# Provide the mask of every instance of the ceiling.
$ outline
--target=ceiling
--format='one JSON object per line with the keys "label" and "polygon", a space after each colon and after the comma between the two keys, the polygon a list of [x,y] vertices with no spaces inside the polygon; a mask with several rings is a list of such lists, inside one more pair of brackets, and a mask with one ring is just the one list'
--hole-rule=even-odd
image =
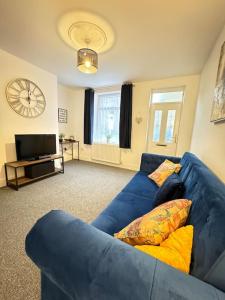
{"label": "ceiling", "polygon": [[[115,0],[110,1],[102,0],[6,0],[0,0],[0,48],[7,51],[57,75],[59,82],[69,86],[96,87],[116,85],[128,80],[135,81],[149,80],[200,73],[215,41],[224,25],[225,19],[225,0],[172,0],[168,1],[162,0]],[[115,32],[115,43],[112,49],[99,55],[99,71],[95,74],[89,75],[80,73],[76,68],[76,52],[65,44],[60,38],[57,32],[57,22],[64,13],[74,9],[85,10],[98,14],[111,24]]]}

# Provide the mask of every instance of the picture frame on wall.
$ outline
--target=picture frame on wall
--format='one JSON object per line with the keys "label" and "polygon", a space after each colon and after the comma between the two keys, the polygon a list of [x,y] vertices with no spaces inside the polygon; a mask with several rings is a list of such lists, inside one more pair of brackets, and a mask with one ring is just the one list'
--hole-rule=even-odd
{"label": "picture frame on wall", "polygon": [[211,120],[210,121],[215,123],[223,121],[225,121],[225,42],[224,42],[221,48],[220,56],[217,74],[216,85],[214,90],[213,103],[212,109]]}
{"label": "picture frame on wall", "polygon": [[68,121],[68,112],[67,110],[62,108],[58,108],[58,122],[61,123],[67,123]]}

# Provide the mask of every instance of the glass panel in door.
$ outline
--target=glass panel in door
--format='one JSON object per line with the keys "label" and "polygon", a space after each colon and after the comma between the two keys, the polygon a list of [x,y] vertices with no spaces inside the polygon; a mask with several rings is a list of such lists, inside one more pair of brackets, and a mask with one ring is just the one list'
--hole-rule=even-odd
{"label": "glass panel in door", "polygon": [[181,107],[182,103],[177,102],[175,103],[160,103],[152,104],[150,114],[149,132],[148,141],[148,151],[152,153],[160,154],[165,155],[176,155],[176,150],[178,138],[180,118]]}
{"label": "glass panel in door", "polygon": [[162,110],[155,110],[154,119],[153,137],[153,142],[159,142],[160,138],[161,120],[162,122]]}
{"label": "glass panel in door", "polygon": [[174,131],[176,115],[176,111],[175,109],[173,110],[168,110],[167,117],[167,121],[165,135],[165,142],[168,143],[172,143],[174,139]]}

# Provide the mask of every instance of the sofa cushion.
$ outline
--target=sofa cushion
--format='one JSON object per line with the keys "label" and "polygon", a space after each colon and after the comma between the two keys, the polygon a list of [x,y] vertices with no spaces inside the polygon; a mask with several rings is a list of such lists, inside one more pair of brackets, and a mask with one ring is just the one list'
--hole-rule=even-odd
{"label": "sofa cushion", "polygon": [[184,185],[180,178],[177,174],[171,174],[173,175],[169,176],[162,186],[159,188],[155,195],[154,202],[154,207],[155,207],[167,201],[184,198],[183,197],[184,191],[185,190]]}
{"label": "sofa cushion", "polygon": [[152,173],[152,172],[158,168],[160,164],[161,164],[167,159],[175,163],[180,163],[180,157],[168,156],[161,155],[155,154],[143,153],[141,157],[141,161],[140,170],[145,172],[148,174]]}
{"label": "sofa cushion", "polygon": [[133,193],[123,191],[118,194],[114,199],[106,208],[92,223],[92,225],[101,230],[111,235],[119,231],[131,222],[137,218],[150,211],[153,207],[153,201],[149,198],[137,195]]}
{"label": "sofa cushion", "polygon": [[[225,228],[225,185],[196,157],[190,153],[185,153],[181,161],[182,167],[181,171],[179,175],[184,182],[185,186],[185,190],[184,197],[192,200],[192,206],[187,223],[193,225],[195,229],[193,244],[191,270],[191,274],[203,280],[206,275],[216,261],[218,257],[225,249],[225,235],[222,228]],[[224,274],[220,275],[224,278]]]}
{"label": "sofa cushion", "polygon": [[156,170],[148,175],[148,177],[152,180],[160,187],[161,187],[168,177],[174,173],[174,172],[177,173],[180,171],[181,167],[181,165],[179,164],[175,164],[169,160],[167,158]]}
{"label": "sofa cushion", "polygon": [[155,195],[159,188],[156,185],[156,184],[149,179],[146,172],[139,171],[123,189],[123,190],[121,191],[135,194],[139,196],[149,198],[150,201],[152,201]]}
{"label": "sofa cushion", "polygon": [[135,246],[135,248],[164,262],[184,272],[189,273],[193,237],[193,225],[189,225],[180,228],[175,231],[169,235],[169,237],[158,246],[148,245],[139,245]]}
{"label": "sofa cushion", "polygon": [[136,219],[124,228],[113,236],[131,245],[158,245],[169,236],[169,234],[185,224],[186,222],[191,204],[191,201],[184,199],[180,199],[167,202],[157,207],[153,210],[149,212],[141,217]]}
{"label": "sofa cushion", "polygon": [[101,230],[111,235],[119,231],[131,222],[137,218],[143,215],[152,210],[153,206],[153,200],[158,189],[158,187],[152,182],[149,179],[146,172],[139,171],[135,175],[131,180],[106,208],[92,223],[92,225]]}

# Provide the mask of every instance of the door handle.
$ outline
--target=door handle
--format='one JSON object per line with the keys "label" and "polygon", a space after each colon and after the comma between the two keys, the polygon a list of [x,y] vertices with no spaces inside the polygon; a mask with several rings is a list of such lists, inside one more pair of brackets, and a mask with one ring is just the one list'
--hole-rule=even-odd
{"label": "door handle", "polygon": [[165,147],[168,145],[166,144],[157,143],[156,145],[158,146]]}

